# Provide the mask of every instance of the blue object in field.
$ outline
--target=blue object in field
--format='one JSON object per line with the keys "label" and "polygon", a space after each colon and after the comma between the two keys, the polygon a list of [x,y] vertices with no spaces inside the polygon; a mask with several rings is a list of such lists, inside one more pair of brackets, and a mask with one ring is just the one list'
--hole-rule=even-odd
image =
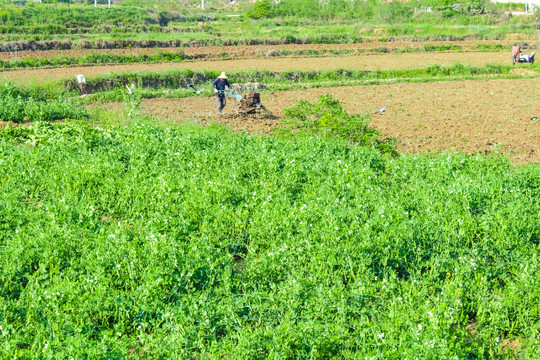
{"label": "blue object in field", "polygon": [[219,91],[229,95],[233,97],[238,100],[241,100],[242,98],[241,94],[240,96],[236,91],[233,91],[233,93],[228,92],[224,90],[219,90]]}

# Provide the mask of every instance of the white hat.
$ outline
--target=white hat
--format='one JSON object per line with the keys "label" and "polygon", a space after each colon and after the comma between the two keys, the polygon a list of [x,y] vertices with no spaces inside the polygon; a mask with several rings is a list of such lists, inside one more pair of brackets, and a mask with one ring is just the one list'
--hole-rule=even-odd
{"label": "white hat", "polygon": [[218,76],[218,78],[223,79],[228,79],[228,78],[225,73],[226,72],[222,72],[220,76]]}

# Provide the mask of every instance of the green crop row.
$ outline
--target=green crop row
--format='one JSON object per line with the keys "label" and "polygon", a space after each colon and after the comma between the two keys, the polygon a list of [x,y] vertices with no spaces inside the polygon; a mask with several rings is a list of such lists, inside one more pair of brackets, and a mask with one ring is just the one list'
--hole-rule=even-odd
{"label": "green crop row", "polygon": [[539,353],[538,318],[540,299],[539,255],[540,233],[540,166],[513,168],[505,157],[451,153],[386,157],[370,146],[351,146],[337,139],[305,138],[284,140],[233,134],[219,128],[165,127],[149,121],[135,121],[126,127],[102,130],[71,123],[54,125],[38,123],[29,128],[0,130],[0,357],[24,359],[64,358],[241,359],[344,359],[486,359],[533,358]]}
{"label": "green crop row", "polygon": [[30,121],[51,121],[69,118],[76,119],[82,119],[86,117],[86,111],[83,107],[78,106],[71,100],[65,100],[61,97],[62,91],[47,87],[36,87],[30,90],[18,88],[8,82],[0,87],[0,121],[9,121],[17,123],[21,123],[25,120]]}
{"label": "green crop row", "polygon": [[189,41],[175,37],[175,39],[157,40],[129,40],[124,36],[122,40],[114,40],[110,41],[106,40],[80,40],[76,41],[66,40],[45,40],[10,42],[6,42],[0,43],[0,51],[5,52],[32,51],[51,50],[86,49],[113,49],[150,48],[173,47],[179,47],[190,46]]}
{"label": "green crop row", "polygon": [[[275,72],[263,70],[238,71],[228,73],[232,83],[239,83],[290,84],[341,81],[363,81],[408,78],[406,79],[416,78],[453,77],[496,74],[508,74],[512,65],[487,65],[482,67],[468,66],[457,64],[449,67],[435,65],[420,69],[400,70],[375,70],[371,71],[338,69],[325,71],[295,71]],[[207,85],[218,76],[220,72],[205,70],[196,71],[186,70],[176,70],[157,73],[144,72],[138,73],[110,73],[87,79],[85,89],[90,93],[124,88],[126,84],[134,83],[143,88],[182,88],[189,84],[198,84]],[[70,91],[77,90],[78,86],[75,80],[67,80],[64,86]]]}
{"label": "green crop row", "polygon": [[198,28],[173,29],[169,32],[147,33],[140,32],[120,33],[114,31],[93,33],[86,35],[68,35],[50,36],[37,34],[29,35],[22,33],[6,34],[0,46],[0,51],[83,49],[145,48],[162,47],[189,47],[214,46],[259,45],[302,44],[349,44],[366,42],[376,38],[389,43],[396,41],[410,41],[414,42],[437,41],[490,40],[504,40],[509,34],[516,33],[522,34],[521,43],[534,43],[537,30],[535,25],[513,26],[470,26],[401,24],[390,26],[367,25],[362,27],[357,24],[351,24],[328,26],[308,25],[301,27],[290,25],[286,27],[276,23],[263,27],[246,22],[239,24],[224,24],[224,28],[202,26]]}
{"label": "green crop row", "polygon": [[75,27],[66,27],[62,25],[50,24],[40,25],[30,26],[26,25],[20,26],[16,26],[4,25],[0,26],[0,34],[17,34],[40,35],[66,35],[75,34],[110,33],[182,33],[199,32],[200,28],[197,26],[170,26],[148,25],[140,25],[120,26],[104,24],[96,25],[92,27],[79,26]]}
{"label": "green crop row", "polygon": [[176,62],[188,59],[193,59],[199,57],[189,57],[185,55],[181,47],[177,52],[160,52],[158,51],[154,54],[128,55],[105,53],[91,53],[87,55],[68,57],[64,56],[56,57],[36,57],[14,58],[6,61],[0,59],[0,68],[32,68],[41,67],[79,65],[89,65],[112,64],[146,62],[150,63],[159,62]]}
{"label": "green crop row", "polygon": [[195,32],[178,34],[172,33],[128,33],[124,34],[108,33],[100,33],[87,36],[63,36],[51,37],[39,35],[6,35],[5,42],[0,43],[0,51],[4,52],[13,51],[40,50],[85,49],[147,48],[162,47],[187,47],[265,45],[300,44],[352,44],[366,42],[375,37],[387,42],[400,41],[420,42],[435,41],[492,40],[504,40],[509,33],[516,32],[523,34],[524,40],[514,42],[529,43],[536,33],[536,27],[530,27],[515,29],[509,28],[479,29],[472,32],[466,27],[456,29],[443,27],[423,32],[418,32],[413,35],[398,34],[392,35],[377,35],[371,30],[366,30],[361,33],[357,33],[356,29],[339,29],[329,33],[324,29],[311,28],[309,33],[301,32],[297,29],[282,32],[277,29],[272,34],[211,34],[204,32]]}

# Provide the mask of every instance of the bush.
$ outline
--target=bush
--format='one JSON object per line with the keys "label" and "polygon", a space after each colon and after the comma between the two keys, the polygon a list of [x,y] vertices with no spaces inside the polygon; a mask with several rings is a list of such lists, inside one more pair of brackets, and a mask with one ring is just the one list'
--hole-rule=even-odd
{"label": "bush", "polygon": [[272,13],[272,5],[270,0],[258,0],[253,4],[253,8],[251,9],[246,10],[245,15],[246,16],[250,18],[257,19],[263,18],[270,17]]}
{"label": "bush", "polygon": [[341,105],[338,100],[333,99],[332,95],[321,95],[318,103],[312,103],[308,101],[301,101],[295,107],[284,109],[284,114],[288,117],[292,119],[289,129],[299,131],[305,134],[311,134],[319,136],[341,138],[351,145],[358,145],[363,146],[370,145],[375,147],[383,153],[389,154],[393,156],[397,155],[394,145],[393,139],[379,139],[380,133],[375,129],[367,125],[370,119],[370,114],[358,115],[360,114],[351,115],[346,112]]}

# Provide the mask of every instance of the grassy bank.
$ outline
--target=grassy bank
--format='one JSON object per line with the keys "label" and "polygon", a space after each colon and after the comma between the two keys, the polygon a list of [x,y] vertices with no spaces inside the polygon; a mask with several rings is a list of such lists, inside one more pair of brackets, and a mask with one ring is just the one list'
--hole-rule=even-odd
{"label": "grassy bank", "polygon": [[[494,24],[481,22],[461,24],[448,20],[441,19],[434,21],[423,19],[411,19],[389,23],[369,22],[361,22],[349,20],[332,20],[328,21],[299,19],[295,18],[256,20],[240,20],[231,18],[214,21],[207,21],[179,24],[162,27],[155,25],[140,28],[116,26],[94,30],[88,29],[86,33],[77,32],[73,33],[49,34],[37,31],[30,35],[26,29],[5,29],[0,46],[1,51],[72,49],[98,49],[136,47],[215,46],[294,44],[323,44],[358,43],[377,38],[391,42],[396,40],[419,41],[501,40],[538,41],[535,21],[522,23],[498,22]],[[68,32],[69,27],[58,26]]]}
{"label": "grassy bank", "polygon": [[108,9],[80,4],[45,4],[29,3],[24,6],[16,6],[10,1],[1,1],[0,6],[0,30],[4,49],[29,49],[34,46],[56,49],[55,44],[70,42],[74,46],[94,48],[118,47],[124,41],[131,41],[142,45],[146,42],[165,43],[189,46],[216,45],[306,43],[355,43],[372,36],[387,38],[405,37],[423,40],[504,39],[507,35],[516,33],[536,39],[538,15],[510,18],[504,14],[504,9],[488,2],[474,1],[467,4],[451,0],[442,5],[416,1],[404,3],[383,3],[376,1],[353,2],[342,0],[336,0],[328,4],[313,0],[285,0],[275,4],[265,0],[255,4],[241,0],[233,6],[211,3],[203,12],[198,2],[164,3],[151,3],[144,1],[121,2]]}
{"label": "grassy bank", "polygon": [[174,47],[265,45],[298,44],[351,44],[369,41],[374,38],[387,42],[400,41],[413,41],[417,42],[430,41],[500,40],[507,40],[519,34],[516,42],[538,42],[536,25],[502,26],[452,26],[438,25],[424,26],[419,29],[416,24],[403,24],[391,26],[372,24],[353,24],[326,26],[304,25],[299,31],[299,25],[283,26],[277,25],[273,28],[261,28],[248,24],[227,24],[227,28],[221,29],[216,25],[201,26],[188,31],[179,30],[161,33],[100,33],[81,35],[63,35],[53,36],[14,34],[4,36],[4,40],[0,45],[0,51],[54,50],[69,49],[96,49]]}

